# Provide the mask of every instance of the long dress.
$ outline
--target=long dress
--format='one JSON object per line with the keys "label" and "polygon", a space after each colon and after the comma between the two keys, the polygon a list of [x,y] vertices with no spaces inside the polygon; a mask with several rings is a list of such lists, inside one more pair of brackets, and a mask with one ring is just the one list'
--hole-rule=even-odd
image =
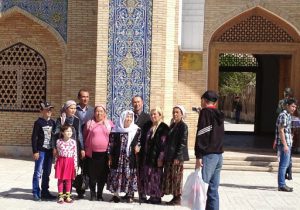
{"label": "long dress", "polygon": [[126,151],[128,140],[128,133],[111,132],[110,136],[108,149],[108,153],[112,158],[112,164],[110,168],[110,172],[108,176],[107,185],[107,190],[113,193],[119,192],[132,193],[138,190],[137,179],[137,169],[136,160],[134,152],[134,149],[137,144],[139,144],[140,138],[141,133],[139,128],[130,146],[130,151],[128,155]]}

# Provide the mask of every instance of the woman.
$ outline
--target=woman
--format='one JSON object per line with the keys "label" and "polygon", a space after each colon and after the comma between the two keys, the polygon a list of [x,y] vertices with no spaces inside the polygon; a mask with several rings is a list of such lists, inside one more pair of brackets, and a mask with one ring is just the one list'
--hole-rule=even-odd
{"label": "woman", "polygon": [[164,152],[165,145],[167,137],[169,130],[169,126],[162,122],[163,114],[161,109],[157,107],[157,108],[151,110],[150,114],[152,123],[152,125],[147,134],[145,148],[144,171],[143,176],[140,176],[141,180],[144,184],[144,188],[143,190],[145,194],[151,197],[147,201],[148,203],[157,204],[161,204],[161,198],[163,195],[161,189],[163,172]]}
{"label": "woman", "polygon": [[107,176],[109,171],[107,151],[109,139],[109,135],[113,126],[113,123],[107,119],[106,113],[106,109],[104,105],[96,105],[94,109],[94,117],[86,123],[84,130],[85,148],[86,155],[88,162],[88,171],[90,178],[89,182],[90,194],[91,195],[90,200],[92,201],[96,200],[96,183],[97,185],[97,200],[103,201],[102,195],[104,186],[107,180]]}
{"label": "woman", "polygon": [[137,170],[136,155],[139,151],[140,147],[140,138],[141,134],[140,129],[137,125],[134,124],[134,112],[127,110],[121,113],[121,115],[118,123],[110,135],[108,148],[109,162],[110,171],[107,182],[107,189],[115,194],[111,200],[117,203],[120,201],[119,194],[120,192],[124,192],[127,194],[126,199],[130,204],[133,200],[134,192],[138,190],[137,181]]}
{"label": "woman", "polygon": [[188,151],[187,147],[188,133],[188,127],[183,120],[185,117],[185,111],[184,107],[180,105],[176,105],[173,109],[173,120],[170,126],[170,131],[168,135],[168,140],[166,148],[165,160],[164,165],[163,188],[163,193],[167,195],[172,193],[173,199],[169,202],[166,203],[169,205],[180,205],[181,203],[182,184],[183,176],[183,165],[184,161],[188,161],[189,159]]}

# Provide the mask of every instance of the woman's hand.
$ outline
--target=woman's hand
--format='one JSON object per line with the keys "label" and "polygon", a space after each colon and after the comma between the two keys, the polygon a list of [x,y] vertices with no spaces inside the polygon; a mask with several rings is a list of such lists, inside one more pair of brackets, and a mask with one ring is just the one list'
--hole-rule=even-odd
{"label": "woman's hand", "polygon": [[141,148],[141,146],[137,145],[135,147],[135,154],[139,153]]}
{"label": "woman's hand", "polygon": [[33,154],[33,158],[34,160],[38,160],[39,158],[39,152]]}
{"label": "woman's hand", "polygon": [[162,167],[163,165],[163,161],[159,159],[157,161],[157,165],[158,167]]}
{"label": "woman's hand", "polygon": [[109,168],[110,168],[112,164],[112,159],[110,155],[108,159],[108,164]]}
{"label": "woman's hand", "polygon": [[179,165],[180,161],[177,159],[176,158],[173,162],[173,165]]}
{"label": "woman's hand", "polygon": [[81,150],[81,159],[84,159],[85,157],[85,151],[83,150]]}

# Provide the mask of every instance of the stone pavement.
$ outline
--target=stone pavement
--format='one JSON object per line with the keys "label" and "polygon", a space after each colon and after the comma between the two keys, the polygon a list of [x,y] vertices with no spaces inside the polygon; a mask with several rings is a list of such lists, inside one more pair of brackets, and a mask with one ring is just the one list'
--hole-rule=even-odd
{"label": "stone pavement", "polygon": [[[300,209],[300,174],[298,173],[293,175],[293,181],[288,181],[288,185],[294,187],[294,192],[290,193],[282,192],[277,192],[277,173],[261,172],[233,171],[227,171],[223,170],[221,174],[221,185],[219,190],[220,194],[220,210],[269,210],[273,209],[276,210],[295,210]],[[187,208],[178,206],[155,205],[134,203],[130,204],[124,203],[120,203],[116,204],[107,202],[89,201],[88,197],[83,200],[77,200],[71,204],[57,204],[56,201],[46,201],[36,202],[32,200],[31,187],[31,182],[33,170],[33,161],[29,160],[20,160],[5,158],[0,158],[0,210],[7,210],[13,209],[20,210],[36,210],[40,209],[47,210],[52,210],[57,208],[61,209],[74,210],[84,209],[89,210],[95,209],[118,210],[187,210]],[[52,171],[50,186],[50,191],[57,193],[56,182]],[[106,191],[104,197],[105,200],[110,200],[111,194]],[[188,175],[193,170],[186,170],[184,174],[184,182]],[[171,196],[164,196],[163,201],[169,201]],[[86,194],[89,196],[89,192]]]}

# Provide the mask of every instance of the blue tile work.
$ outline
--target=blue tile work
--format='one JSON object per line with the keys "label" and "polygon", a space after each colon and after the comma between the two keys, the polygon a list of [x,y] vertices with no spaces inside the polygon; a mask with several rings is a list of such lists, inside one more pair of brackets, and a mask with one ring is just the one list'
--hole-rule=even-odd
{"label": "blue tile work", "polygon": [[68,0],[0,0],[0,13],[4,12],[13,7],[16,6],[22,9],[36,17],[52,26],[63,38],[66,42],[67,38],[67,14]]}
{"label": "blue tile work", "polygon": [[131,109],[131,100],[134,95],[139,95],[143,97],[144,103],[144,111],[149,112],[150,94],[150,74],[152,23],[152,0],[110,0],[109,23],[109,36],[108,69],[108,83],[107,106],[109,117],[115,121],[123,110],[127,109]]}

